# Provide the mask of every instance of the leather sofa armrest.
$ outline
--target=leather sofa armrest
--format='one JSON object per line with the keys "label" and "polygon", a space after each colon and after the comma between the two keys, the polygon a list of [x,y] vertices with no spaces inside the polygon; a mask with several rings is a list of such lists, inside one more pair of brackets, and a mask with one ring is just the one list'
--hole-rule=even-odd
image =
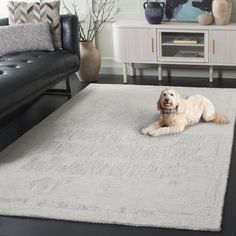
{"label": "leather sofa armrest", "polygon": [[1,18],[0,21],[0,26],[4,26],[10,24],[8,22],[8,18]]}
{"label": "leather sofa armrest", "polygon": [[79,43],[79,39],[78,32],[79,24],[78,19],[76,15],[61,15],[62,36],[62,46],[64,50],[67,50],[73,53],[73,54],[77,54],[80,58]]}

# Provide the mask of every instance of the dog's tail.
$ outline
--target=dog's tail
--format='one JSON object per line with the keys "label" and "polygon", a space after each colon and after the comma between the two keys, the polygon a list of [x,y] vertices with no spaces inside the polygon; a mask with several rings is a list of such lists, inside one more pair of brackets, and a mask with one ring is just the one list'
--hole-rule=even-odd
{"label": "dog's tail", "polygon": [[213,123],[214,122],[218,124],[228,124],[229,122],[229,120],[223,115],[216,113],[215,114],[213,119]]}

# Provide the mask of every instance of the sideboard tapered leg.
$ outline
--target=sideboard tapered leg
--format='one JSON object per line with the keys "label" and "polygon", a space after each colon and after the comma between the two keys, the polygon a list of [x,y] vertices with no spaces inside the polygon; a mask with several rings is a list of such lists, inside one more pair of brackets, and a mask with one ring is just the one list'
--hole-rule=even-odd
{"label": "sideboard tapered leg", "polygon": [[135,72],[134,63],[130,63],[130,76],[133,77],[135,76]]}
{"label": "sideboard tapered leg", "polygon": [[212,64],[209,68],[209,82],[212,83],[213,81],[213,68]]}
{"label": "sideboard tapered leg", "polygon": [[160,64],[158,64],[158,80],[161,81],[162,79],[162,65]]}
{"label": "sideboard tapered leg", "polygon": [[123,63],[123,80],[126,85],[127,83],[127,63]]}

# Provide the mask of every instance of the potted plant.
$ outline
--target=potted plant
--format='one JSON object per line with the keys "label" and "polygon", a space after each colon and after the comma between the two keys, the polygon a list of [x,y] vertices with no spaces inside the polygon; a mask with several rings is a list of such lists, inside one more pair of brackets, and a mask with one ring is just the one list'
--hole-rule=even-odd
{"label": "potted plant", "polygon": [[95,81],[99,72],[101,65],[101,58],[100,54],[93,44],[94,40],[96,36],[103,28],[105,24],[114,20],[114,17],[118,10],[119,9],[115,9],[116,0],[100,0],[92,1],[91,7],[88,7],[89,12],[85,18],[81,20],[77,10],[78,6],[74,0],[70,8],[65,4],[65,0],[62,0],[62,4],[63,6],[69,14],[74,14],[78,16],[79,22],[79,35],[81,60],[80,68],[78,72],[76,73],[79,79],[84,82],[88,82]]}

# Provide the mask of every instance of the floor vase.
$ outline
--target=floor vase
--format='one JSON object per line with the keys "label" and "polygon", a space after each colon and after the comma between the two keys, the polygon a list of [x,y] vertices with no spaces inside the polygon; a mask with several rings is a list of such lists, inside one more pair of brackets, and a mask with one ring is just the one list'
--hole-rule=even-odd
{"label": "floor vase", "polygon": [[92,42],[80,42],[80,58],[81,56],[80,68],[78,72],[76,74],[80,81],[85,82],[91,82],[96,80],[101,66],[101,58],[100,54],[96,48],[94,46]]}

